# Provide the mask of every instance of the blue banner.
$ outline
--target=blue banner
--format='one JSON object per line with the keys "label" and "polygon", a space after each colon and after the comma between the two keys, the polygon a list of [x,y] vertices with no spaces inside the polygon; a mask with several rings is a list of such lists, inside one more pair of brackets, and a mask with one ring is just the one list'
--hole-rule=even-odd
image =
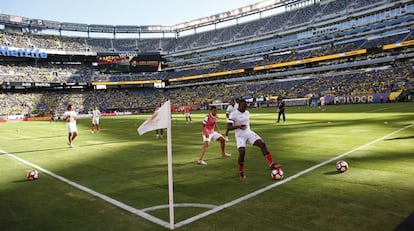
{"label": "blue banner", "polygon": [[377,94],[365,94],[353,95],[333,96],[325,96],[325,100],[326,104],[356,104],[377,103],[384,103],[389,102],[389,99],[390,93],[379,93]]}

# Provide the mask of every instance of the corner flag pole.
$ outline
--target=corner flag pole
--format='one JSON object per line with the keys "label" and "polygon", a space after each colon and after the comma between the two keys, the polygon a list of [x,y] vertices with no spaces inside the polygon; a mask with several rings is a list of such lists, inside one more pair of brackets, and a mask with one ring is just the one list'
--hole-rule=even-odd
{"label": "corner flag pole", "polygon": [[170,101],[168,100],[157,110],[156,110],[152,116],[141,124],[137,130],[140,136],[141,135],[149,131],[160,129],[167,129],[167,149],[168,171],[168,179],[169,201],[169,213],[170,221],[169,225],[171,230],[175,229],[174,228],[174,211],[173,188],[173,184],[172,161],[171,126],[171,110]]}
{"label": "corner flag pole", "polygon": [[171,109],[169,106],[168,115],[167,119],[168,118],[167,137],[167,151],[168,171],[168,179],[169,199],[169,211],[170,225],[170,229],[173,230],[174,228],[174,207],[173,186],[173,182],[172,161],[172,152],[171,131]]}

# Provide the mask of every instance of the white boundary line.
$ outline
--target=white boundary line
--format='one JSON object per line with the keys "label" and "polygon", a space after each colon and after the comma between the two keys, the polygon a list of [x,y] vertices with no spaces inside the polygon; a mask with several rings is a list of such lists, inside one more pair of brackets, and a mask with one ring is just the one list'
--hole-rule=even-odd
{"label": "white boundary line", "polygon": [[[193,207],[200,208],[213,209],[217,207],[216,205],[205,204],[193,203],[174,203],[174,208],[179,207]],[[165,204],[164,205],[160,205],[149,207],[141,210],[145,212],[150,211],[154,211],[156,210],[169,208],[169,205]]]}
{"label": "white boundary line", "polygon": [[[303,175],[327,164],[350,154],[358,150],[363,149],[391,136],[411,127],[414,126],[414,124],[410,124],[375,140],[358,147],[354,149],[322,162],[282,180],[239,198],[219,206],[202,204],[192,204],[190,203],[174,204],[174,207],[200,207],[212,209],[175,224],[174,227],[178,228],[191,223],[209,215],[210,215],[254,197],[260,194],[297,178]],[[170,228],[169,222],[164,221],[145,212],[169,207],[166,205],[160,205],[147,208],[142,210],[136,209],[132,207],[98,192],[69,180],[50,171],[16,156],[0,149],[0,152],[27,165],[37,169],[53,177],[78,189],[88,193],[116,206],[139,216],[152,222],[160,225],[166,228]]]}

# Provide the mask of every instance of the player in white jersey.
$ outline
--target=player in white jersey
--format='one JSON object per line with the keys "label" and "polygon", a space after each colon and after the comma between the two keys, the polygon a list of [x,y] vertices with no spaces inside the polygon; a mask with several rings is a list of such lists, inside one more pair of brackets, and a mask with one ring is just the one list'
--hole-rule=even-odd
{"label": "player in white jersey", "polygon": [[95,108],[92,112],[92,120],[91,133],[94,133],[95,130],[98,134],[100,131],[100,126],[99,121],[101,114],[101,113],[97,107],[95,107]]}
{"label": "player in white jersey", "polygon": [[76,124],[78,115],[76,111],[73,110],[73,106],[68,104],[67,111],[64,112],[64,117],[63,117],[66,122],[66,127],[68,131],[68,145],[72,148],[74,147],[73,142],[75,138],[76,138],[78,133],[77,126]]}
{"label": "player in white jersey", "polygon": [[[235,99],[231,99],[227,108],[226,113],[226,117],[228,120],[230,113],[238,109],[238,103]],[[226,129],[225,136],[226,137],[224,137],[226,141],[229,141],[228,136],[229,131],[230,130]]]}
{"label": "player in white jersey", "polygon": [[232,112],[229,116],[227,128],[229,130],[235,130],[235,136],[238,150],[239,154],[238,162],[239,168],[239,174],[240,178],[245,179],[246,177],[244,170],[244,162],[246,150],[246,143],[248,142],[251,144],[260,148],[269,165],[270,169],[271,170],[280,168],[280,165],[273,162],[271,153],[268,150],[264,141],[260,136],[250,129],[249,115],[249,111],[246,110],[247,104],[245,100],[240,100],[239,103],[238,109]]}

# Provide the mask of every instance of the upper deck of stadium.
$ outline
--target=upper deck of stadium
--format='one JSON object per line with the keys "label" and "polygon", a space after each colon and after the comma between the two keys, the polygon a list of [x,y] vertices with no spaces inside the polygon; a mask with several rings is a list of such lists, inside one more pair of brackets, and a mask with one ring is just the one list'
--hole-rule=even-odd
{"label": "upper deck of stadium", "polygon": [[[312,38],[321,40],[334,38],[338,40],[349,35],[353,35],[371,31],[379,37],[385,37],[379,33],[381,28],[389,30],[400,25],[410,25],[413,17],[413,1],[371,0],[311,0],[291,1],[265,1],[268,5],[262,2],[231,11],[170,26],[150,26],[94,25],[59,22],[40,19],[35,19],[18,16],[0,14],[0,28],[5,32],[0,44],[18,47],[33,47],[45,49],[52,53],[62,54],[63,51],[72,54],[83,52],[87,54],[93,54],[97,52],[125,52],[132,51],[147,52],[160,51],[167,55],[180,55],[191,51],[217,53],[228,47],[238,51],[250,47],[241,46],[240,42],[255,47],[273,46],[274,49],[280,48],[276,45],[296,39]],[[12,35],[26,35],[16,39]],[[283,46],[292,47],[291,43]],[[366,39],[370,34],[364,33]]]}
{"label": "upper deck of stadium", "polygon": [[[138,73],[122,75],[100,75],[85,67],[61,65],[55,68],[56,76],[65,76],[63,69],[70,69],[68,79],[45,78],[41,82],[60,81],[92,82],[97,81],[128,81],[153,79],[165,81],[172,84],[195,80],[201,82],[207,77],[214,80],[223,79],[227,76],[238,77],[266,74],[267,78],[276,78],[289,76],[290,71],[318,66],[323,62],[339,64],[352,60],[373,64],[372,57],[383,58],[391,55],[387,47],[398,48],[403,44],[404,53],[411,54],[410,42],[413,38],[414,0],[397,1],[389,0],[378,1],[370,0],[303,0],[301,1],[267,1],[211,16],[171,26],[126,26],[94,25],[58,22],[0,14],[0,22],[3,26],[3,33],[0,39],[2,46],[37,49],[48,52],[50,59],[66,62],[79,61],[83,64],[90,64],[100,52],[119,53],[131,53],[160,52],[163,56],[165,64],[161,72],[151,73]],[[48,72],[51,62],[43,63],[38,59],[37,63],[33,65],[14,63],[12,67],[33,69]],[[384,59],[380,62],[390,62]]]}

